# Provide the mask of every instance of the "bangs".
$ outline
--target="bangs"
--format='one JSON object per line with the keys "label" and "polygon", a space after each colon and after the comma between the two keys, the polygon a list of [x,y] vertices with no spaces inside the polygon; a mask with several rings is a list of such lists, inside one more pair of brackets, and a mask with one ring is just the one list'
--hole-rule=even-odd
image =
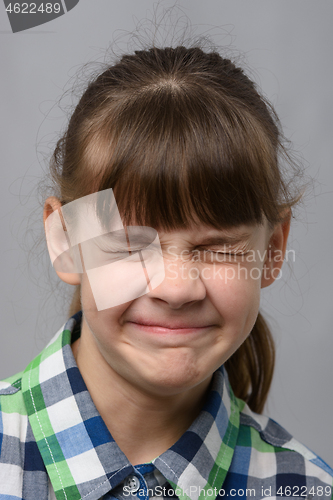
{"label": "bangs", "polygon": [[170,230],[189,227],[193,224],[200,223],[222,229],[243,224],[262,224],[264,215],[272,225],[277,222],[277,204],[280,178],[274,178],[277,161],[274,135],[239,102],[232,106],[219,94],[209,89],[209,93],[200,87],[195,89],[196,99],[191,99],[191,94],[182,90],[180,85],[165,84],[154,89],[146,88],[126,101],[121,100],[121,106],[116,102],[111,113],[99,117],[98,136],[91,131],[90,137],[94,147],[94,159],[90,157],[89,164],[93,161],[99,172],[98,190],[113,189],[119,211],[125,225],[141,225]]}

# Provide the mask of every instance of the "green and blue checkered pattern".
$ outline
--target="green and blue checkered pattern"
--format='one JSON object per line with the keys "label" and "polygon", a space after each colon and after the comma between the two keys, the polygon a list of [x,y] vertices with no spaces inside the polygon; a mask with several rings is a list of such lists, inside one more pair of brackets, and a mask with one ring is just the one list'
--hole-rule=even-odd
{"label": "green and blue checkered pattern", "polygon": [[[202,500],[228,497],[239,498],[250,496],[255,499],[297,497],[311,499],[332,500],[333,470],[315,454],[297,441],[275,421],[251,411],[245,403],[235,397],[230,387],[227,374],[223,366],[215,372],[206,404],[192,425],[172,447],[148,464],[132,465],[115,442],[95,406],[75,362],[71,347],[71,339],[74,331],[80,328],[81,312],[70,319],[40,354],[28,366],[25,371],[0,383],[0,500],[141,500],[171,498],[183,500]],[[134,477],[138,479],[141,487],[135,492],[126,491],[126,480]]]}

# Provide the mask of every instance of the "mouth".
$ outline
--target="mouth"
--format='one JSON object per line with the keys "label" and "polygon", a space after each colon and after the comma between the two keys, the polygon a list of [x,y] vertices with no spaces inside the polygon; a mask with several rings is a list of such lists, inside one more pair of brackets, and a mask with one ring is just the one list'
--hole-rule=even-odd
{"label": "mouth", "polygon": [[144,321],[132,322],[128,322],[140,330],[150,333],[165,334],[186,334],[199,332],[212,327],[215,326],[211,324],[207,325],[203,325],[187,324],[184,322],[173,323],[157,322]]}

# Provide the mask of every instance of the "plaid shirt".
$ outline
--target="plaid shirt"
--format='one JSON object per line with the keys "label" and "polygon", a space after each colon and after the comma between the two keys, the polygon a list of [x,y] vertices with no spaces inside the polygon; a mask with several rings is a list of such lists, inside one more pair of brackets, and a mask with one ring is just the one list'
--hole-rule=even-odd
{"label": "plaid shirt", "polygon": [[96,500],[100,499],[135,500],[161,499],[171,497],[187,500],[210,499],[228,497],[261,499],[269,496],[277,499],[300,496],[304,498],[326,500],[332,498],[333,470],[315,454],[297,441],[276,422],[266,417],[252,412],[245,403],[234,396],[229,384],[227,374],[223,366],[214,374],[209,396],[200,414],[179,440],[170,448],[150,463],[133,466],[116,444],[95,406],[78,369],[71,348],[71,342],[79,335],[81,312],[68,321],[41,353],[29,365],[24,372],[0,382],[0,500]]}

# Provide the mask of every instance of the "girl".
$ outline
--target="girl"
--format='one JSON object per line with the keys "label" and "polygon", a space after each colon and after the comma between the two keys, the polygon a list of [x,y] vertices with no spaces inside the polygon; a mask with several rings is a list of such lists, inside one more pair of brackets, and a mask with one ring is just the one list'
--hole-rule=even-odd
{"label": "girl", "polygon": [[69,319],[39,356],[21,373],[4,381],[1,386],[0,461],[0,498],[24,500],[174,498],[195,500],[228,496],[332,498],[333,471],[318,456],[297,441],[276,422],[262,415],[274,368],[274,346],[268,326],[259,311],[260,289],[271,285],[280,275],[289,231],[292,209],[302,195],[282,173],[282,161],[287,159],[277,115],[240,68],[218,54],[181,46],[176,48],[153,48],[126,55],[91,82],[77,105],[64,135],[58,142],[50,166],[58,190],[45,201],[44,219],[50,258],[60,279],[76,286]]}

